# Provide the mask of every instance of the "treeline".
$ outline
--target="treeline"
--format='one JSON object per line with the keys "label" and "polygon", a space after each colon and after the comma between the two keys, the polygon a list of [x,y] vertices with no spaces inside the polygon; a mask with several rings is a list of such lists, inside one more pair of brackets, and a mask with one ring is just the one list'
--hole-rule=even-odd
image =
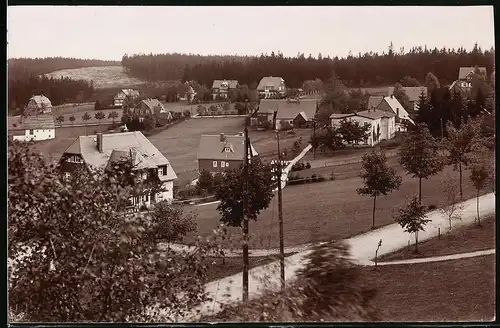
{"label": "treeline", "polygon": [[455,49],[429,49],[421,46],[413,47],[408,53],[401,49],[397,53],[391,43],[387,52],[380,54],[371,52],[355,56],[351,54],[345,58],[336,58],[324,57],[320,54],[315,58],[310,55],[299,54],[295,57],[284,57],[281,52],[262,55],[258,57],[239,56],[204,56],[181,54],[158,54],[123,56],[122,64],[132,76],[152,81],[159,80],[171,80],[194,81],[207,86],[211,86],[214,79],[235,79],[251,88],[255,88],[260,79],[264,76],[279,76],[285,79],[288,86],[294,88],[300,88],[305,80],[311,80],[318,78],[324,81],[328,79],[333,70],[347,87],[365,87],[387,85],[393,85],[406,76],[410,76],[423,83],[427,73],[432,72],[439,78],[442,85],[450,84],[458,78],[459,67],[466,66],[484,66],[490,75],[493,68],[494,58],[494,49],[484,51],[476,45],[469,51],[463,48]]}
{"label": "treeline", "polygon": [[93,84],[80,80],[72,80],[68,78],[63,78],[57,79],[44,76],[35,76],[33,75],[26,79],[9,80],[8,89],[8,106],[12,114],[20,114],[18,109],[22,109],[33,95],[38,95],[42,94],[46,96],[50,99],[53,106],[71,102],[85,102],[89,100],[94,92]]}
{"label": "treeline", "polygon": [[91,59],[63,58],[65,57],[49,57],[45,58],[14,58],[8,59],[8,76],[9,80],[14,79],[28,79],[32,75],[38,75],[50,73],[58,70],[78,68],[100,66],[109,66],[120,65],[120,61],[111,61]]}

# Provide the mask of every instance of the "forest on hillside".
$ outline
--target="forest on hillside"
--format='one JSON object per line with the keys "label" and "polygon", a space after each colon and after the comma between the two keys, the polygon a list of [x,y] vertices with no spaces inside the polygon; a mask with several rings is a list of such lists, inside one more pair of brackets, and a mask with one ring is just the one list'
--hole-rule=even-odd
{"label": "forest on hillside", "polygon": [[380,54],[371,52],[339,58],[323,57],[320,53],[316,58],[299,54],[295,57],[285,57],[279,52],[257,57],[241,56],[204,56],[173,53],[174,54],[123,55],[122,64],[131,76],[152,81],[170,80],[195,81],[210,88],[214,79],[233,79],[254,88],[263,76],[281,76],[291,88],[300,88],[305,80],[311,80],[318,78],[324,81],[328,79],[333,70],[347,87],[363,87],[393,85],[406,76],[410,76],[422,83],[427,73],[432,72],[439,80],[442,85],[450,84],[457,79],[460,66],[485,66],[489,76],[494,68],[494,49],[484,50],[476,45],[470,51],[463,48],[453,49],[430,49],[421,46],[415,47],[406,52],[403,48],[396,52],[391,42],[387,52]]}
{"label": "forest on hillside", "polygon": [[120,61],[110,61],[91,59],[63,58],[65,57],[48,57],[46,58],[14,58],[8,59],[8,80],[15,80],[26,79],[33,75],[38,75],[45,74],[60,70],[77,68],[101,66],[108,66],[121,65]]}

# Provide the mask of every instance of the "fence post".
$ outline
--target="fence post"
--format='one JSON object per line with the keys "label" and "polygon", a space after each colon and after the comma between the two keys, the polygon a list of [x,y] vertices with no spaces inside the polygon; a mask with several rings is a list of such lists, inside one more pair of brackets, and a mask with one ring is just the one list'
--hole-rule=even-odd
{"label": "fence post", "polygon": [[438,239],[440,239],[440,227],[438,227]]}

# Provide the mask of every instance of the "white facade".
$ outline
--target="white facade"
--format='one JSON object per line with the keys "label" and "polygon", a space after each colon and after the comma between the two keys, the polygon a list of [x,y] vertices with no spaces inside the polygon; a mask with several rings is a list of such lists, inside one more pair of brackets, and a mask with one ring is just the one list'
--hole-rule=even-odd
{"label": "white facade", "polygon": [[[394,138],[396,130],[395,117],[389,117],[391,118],[383,117],[374,119],[356,115],[344,118],[332,118],[331,123],[332,127],[339,127],[342,120],[357,121],[361,126],[366,124],[370,125],[370,129],[368,133],[368,137],[365,142],[366,145],[374,146],[382,141]],[[373,140],[374,133],[376,135],[379,125],[380,127],[380,135],[378,140]]]}
{"label": "white facade", "polygon": [[13,140],[24,141],[28,142],[29,141],[37,141],[54,139],[55,137],[55,128],[51,128],[53,129],[35,129],[25,130],[25,134],[23,135],[15,135],[13,136]]}

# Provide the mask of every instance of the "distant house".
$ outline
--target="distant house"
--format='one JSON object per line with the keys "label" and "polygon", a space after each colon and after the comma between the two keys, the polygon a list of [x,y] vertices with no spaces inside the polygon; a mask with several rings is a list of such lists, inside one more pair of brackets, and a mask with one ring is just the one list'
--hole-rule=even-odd
{"label": "distant house", "polygon": [[373,146],[379,143],[380,141],[392,139],[395,135],[396,129],[396,125],[395,121],[396,115],[390,112],[374,109],[368,109],[370,110],[361,111],[356,113],[342,114],[337,114],[335,113],[330,116],[331,126],[336,127],[340,126],[340,122],[343,120],[350,120],[359,122],[362,125],[369,125],[370,129],[367,137],[363,143]]}
{"label": "distant house", "polygon": [[282,129],[281,123],[284,121],[288,122],[292,127],[299,128],[305,128],[311,126],[317,110],[318,106],[317,100],[313,99],[261,99],[258,111],[258,117],[262,120],[266,120],[272,123],[274,129]]}
{"label": "distant house", "polygon": [[128,97],[132,99],[136,99],[140,96],[139,91],[131,89],[122,89],[114,98],[113,105],[116,107],[123,107],[125,103],[125,99]]}
{"label": "distant house", "polygon": [[30,98],[30,99],[24,109],[24,115],[27,116],[52,113],[52,106],[51,102],[46,96],[42,95],[35,95]]}
{"label": "distant house", "polygon": [[228,97],[228,93],[232,90],[236,89],[238,85],[238,81],[236,80],[214,80],[213,82],[212,89],[212,93],[213,99],[220,98],[226,99]]}
{"label": "distant house", "polygon": [[[198,166],[199,172],[206,170],[213,173],[223,172],[227,170],[237,168],[244,163],[245,154],[244,139],[244,134],[240,133],[237,135],[226,135],[222,133],[219,135],[201,135],[198,156]],[[253,145],[250,145],[250,158],[258,155]]]}
{"label": "distant house", "polygon": [[410,117],[408,113],[399,102],[393,95],[383,98],[382,102],[375,109],[392,113],[396,115],[396,131],[406,131],[406,124],[408,123],[415,124],[413,120]]}
{"label": "distant house", "polygon": [[146,191],[139,197],[134,197],[131,201],[133,206],[149,206],[155,202],[164,200],[171,201],[173,198],[173,181],[177,178],[176,174],[167,158],[139,131],[127,132],[107,134],[98,133],[97,135],[81,136],[72,143],[65,151],[60,159],[59,163],[60,171],[66,176],[71,175],[77,168],[82,167],[105,170],[114,162],[122,160],[131,160],[135,168],[137,178],[145,180],[152,175],[158,177],[161,183],[163,190],[156,194],[151,194]]}
{"label": "distant house", "polygon": [[8,135],[10,140],[25,141],[37,141],[55,139],[55,125],[52,113],[47,113],[34,116],[9,117],[8,126]]}
{"label": "distant house", "polygon": [[167,115],[167,119],[172,119],[172,114],[164,106],[158,99],[144,99],[131,111],[140,118],[150,115],[157,115],[162,114]]}
{"label": "distant house", "polygon": [[[472,82],[474,77],[476,73],[476,67],[460,67],[459,70],[458,79],[452,83],[452,84],[449,88],[452,95],[457,92],[461,94],[462,97],[468,98],[471,96],[472,86]],[[487,74],[486,67],[477,67],[481,76],[479,77],[485,80]]]}
{"label": "distant house", "polygon": [[259,94],[260,98],[282,98],[286,96],[286,87],[284,79],[280,77],[274,77],[270,76],[268,77],[263,77],[260,81],[257,87],[257,90]]}
{"label": "distant house", "polygon": [[[427,87],[405,87],[401,88],[403,89],[408,97],[412,107],[414,111],[418,111],[418,106],[421,94],[423,93],[426,98],[427,96]],[[389,87],[388,90],[388,96],[389,96],[393,95],[394,91],[394,87]]]}

